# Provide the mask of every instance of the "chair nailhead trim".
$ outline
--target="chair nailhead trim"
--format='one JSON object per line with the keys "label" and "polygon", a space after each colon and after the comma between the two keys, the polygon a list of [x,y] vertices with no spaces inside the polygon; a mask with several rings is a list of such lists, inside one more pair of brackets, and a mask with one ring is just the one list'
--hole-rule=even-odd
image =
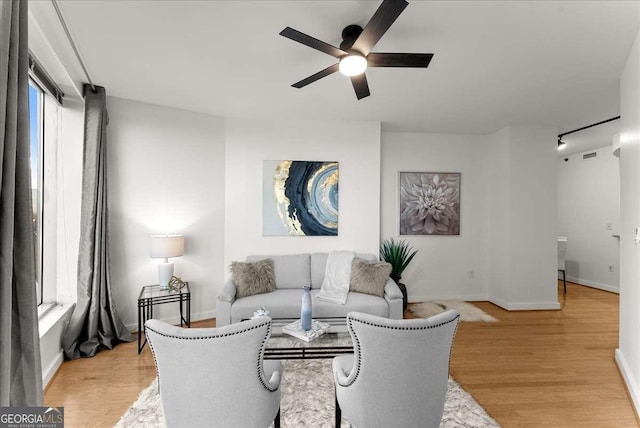
{"label": "chair nailhead trim", "polygon": [[271,387],[271,386],[264,376],[264,366],[263,368],[264,354],[265,350],[267,341],[271,334],[271,330],[272,326],[271,322],[269,322],[267,332],[264,337],[262,343],[260,352],[258,358],[257,368],[258,372],[258,377],[264,388],[271,392],[274,392],[278,390],[279,386],[275,388]]}
{"label": "chair nailhead trim", "polygon": [[[349,316],[347,318],[347,323],[349,331],[354,340],[354,351],[357,356],[356,365],[356,373],[351,381],[346,384],[340,386],[347,387],[353,385],[360,373],[361,362],[360,341],[352,326],[353,322],[358,322],[366,325],[383,328],[394,330],[410,331],[419,330],[427,330],[443,326],[453,322],[459,321],[460,316],[459,314],[451,320],[437,324],[431,325],[427,325],[420,327],[407,327],[383,325],[359,319]],[[452,346],[450,347],[449,360],[449,368],[451,359],[453,343],[459,322],[457,322],[455,328],[452,339]]]}
{"label": "chair nailhead trim", "polygon": [[448,321],[437,324],[432,325],[428,325],[420,327],[409,327],[391,326],[373,323],[368,321],[363,320],[354,318],[349,318],[349,321],[356,321],[362,324],[370,325],[371,326],[384,328],[396,330],[423,330],[435,328],[440,327],[455,321],[455,320],[459,319],[459,315],[454,318]]}
{"label": "chair nailhead trim", "polygon": [[[157,332],[151,329],[149,329],[145,324],[144,329],[145,333],[145,337],[147,341],[152,352],[152,354],[156,371],[156,376],[158,380],[158,393],[160,393],[160,378],[158,369],[158,365],[154,348],[152,342],[149,338],[147,331],[148,330],[154,331],[154,333],[158,333]],[[140,332],[137,333],[140,334]]]}
{"label": "chair nailhead trim", "polygon": [[[262,323],[255,326],[232,332],[223,334],[207,336],[195,337],[191,337],[177,336],[165,334],[152,329],[148,329],[161,336],[182,340],[198,340],[213,339],[233,336],[242,333],[260,328],[267,323]],[[149,328],[145,326],[145,329]]]}
{"label": "chair nailhead trim", "polygon": [[257,364],[258,370],[258,378],[264,388],[271,392],[275,392],[278,388],[271,387],[264,377],[264,371],[262,365],[266,343],[271,334],[271,320],[269,320],[245,329],[223,334],[197,337],[187,337],[164,334],[145,325],[145,335],[151,349],[156,369],[156,373],[158,380],[158,391],[160,391],[160,374],[159,374],[157,361],[152,341],[147,334],[147,329],[160,336],[180,340],[198,340],[215,339],[234,336],[243,333],[263,327],[266,323],[268,326],[267,331],[264,338],[263,338]]}

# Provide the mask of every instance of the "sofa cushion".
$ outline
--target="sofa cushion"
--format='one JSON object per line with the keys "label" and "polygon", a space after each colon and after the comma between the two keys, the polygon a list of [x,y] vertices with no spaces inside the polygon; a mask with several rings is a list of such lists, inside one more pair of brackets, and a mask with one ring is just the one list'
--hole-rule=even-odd
{"label": "sofa cushion", "polygon": [[[234,323],[251,318],[256,310],[261,307],[265,307],[269,312],[269,316],[275,320],[280,319],[300,319],[300,307],[303,290],[283,289],[274,292],[252,296],[236,300],[231,308],[231,322]],[[345,306],[314,299],[319,290],[311,290],[313,319],[332,318],[344,318],[350,311],[362,312],[385,317],[389,317],[389,307],[386,300],[372,295],[350,292]]]}
{"label": "sofa cushion", "polygon": [[371,263],[361,258],[354,258],[352,262],[351,273],[349,288],[351,291],[383,297],[386,283],[392,268],[389,263],[380,261]]}
{"label": "sofa cushion", "polygon": [[[320,289],[323,283],[325,275],[328,253],[312,253],[310,257],[311,259],[310,263],[311,279],[311,289]],[[372,262],[377,261],[377,256],[372,254],[356,253],[356,257]]]}
{"label": "sofa cushion", "polygon": [[277,289],[300,289],[311,284],[310,273],[310,258],[309,254],[296,254],[294,255],[251,255],[246,258],[246,262],[253,262],[267,258],[273,260],[274,268],[275,283]]}
{"label": "sofa cushion", "polygon": [[253,263],[237,262],[232,262],[230,269],[233,276],[236,289],[236,298],[241,298],[249,296],[271,292],[276,290],[274,275],[274,262],[270,259],[263,259]]}

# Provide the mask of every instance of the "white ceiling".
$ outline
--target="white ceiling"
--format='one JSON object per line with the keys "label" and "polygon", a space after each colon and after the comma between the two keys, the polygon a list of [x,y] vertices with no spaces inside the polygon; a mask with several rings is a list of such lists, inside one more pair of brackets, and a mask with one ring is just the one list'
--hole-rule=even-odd
{"label": "white ceiling", "polygon": [[[334,45],[340,45],[342,28],[349,24],[366,24],[381,2],[377,1],[105,1],[57,0],[93,82],[105,87],[109,95],[226,117],[245,117],[381,121],[385,130],[423,131],[449,133],[490,133],[508,125],[550,125],[564,132],[619,115],[619,77],[640,25],[640,1],[413,1],[372,51],[377,52],[420,52],[436,54],[428,69],[373,68],[366,71],[372,96],[358,102],[348,79],[337,73],[299,90],[289,85],[336,62],[331,57],[278,35],[287,25]],[[30,47],[49,69],[65,63],[66,72],[50,71],[69,92],[72,83],[85,80],[67,44],[49,1],[31,1]],[[580,132],[565,140],[579,145]],[[609,137],[599,147],[611,143]]]}

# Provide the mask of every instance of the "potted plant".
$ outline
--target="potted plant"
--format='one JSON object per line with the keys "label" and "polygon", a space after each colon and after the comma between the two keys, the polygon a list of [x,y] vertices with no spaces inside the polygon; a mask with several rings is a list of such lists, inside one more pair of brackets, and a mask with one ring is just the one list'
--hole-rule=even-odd
{"label": "potted plant", "polygon": [[380,258],[385,261],[391,264],[392,270],[390,276],[396,283],[400,289],[403,295],[403,310],[406,310],[408,301],[406,286],[400,282],[401,278],[403,272],[416,254],[418,250],[414,250],[403,240],[395,242],[393,238],[382,240],[380,247]]}

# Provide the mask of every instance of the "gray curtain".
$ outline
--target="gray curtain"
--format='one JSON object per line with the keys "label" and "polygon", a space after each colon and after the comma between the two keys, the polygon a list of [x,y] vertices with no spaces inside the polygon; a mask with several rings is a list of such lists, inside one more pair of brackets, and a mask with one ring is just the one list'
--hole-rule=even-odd
{"label": "gray curtain", "polygon": [[30,173],[30,157],[28,87],[27,0],[0,0],[0,406],[42,406],[43,394],[40,355],[35,274]]}
{"label": "gray curtain", "polygon": [[85,84],[84,138],[83,171],[81,213],[81,229],[78,268],[78,290],[77,303],[68,328],[63,338],[63,347],[66,358],[92,357],[101,349],[111,349],[121,341],[134,341],[134,338],[121,321],[116,310],[111,288],[109,246],[107,189],[107,137],[106,128],[108,121],[105,88],[97,86],[93,89]]}

